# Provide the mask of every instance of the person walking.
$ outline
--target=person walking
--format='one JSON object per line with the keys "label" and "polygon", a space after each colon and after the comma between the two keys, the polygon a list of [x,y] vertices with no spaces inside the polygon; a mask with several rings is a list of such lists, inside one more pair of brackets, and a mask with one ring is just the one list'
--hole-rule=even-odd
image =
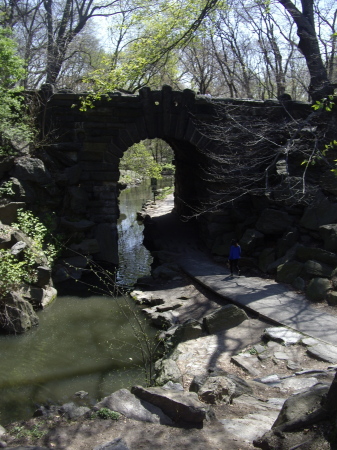
{"label": "person walking", "polygon": [[229,260],[231,276],[233,276],[233,272],[234,268],[236,270],[238,275],[240,275],[239,260],[241,256],[241,248],[237,240],[233,239],[231,242],[230,252],[229,256]]}

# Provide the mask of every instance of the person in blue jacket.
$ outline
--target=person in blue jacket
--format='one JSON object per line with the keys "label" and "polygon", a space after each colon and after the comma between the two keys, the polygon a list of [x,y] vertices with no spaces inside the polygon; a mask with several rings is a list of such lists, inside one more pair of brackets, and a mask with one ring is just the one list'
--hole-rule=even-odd
{"label": "person in blue jacket", "polygon": [[239,264],[239,260],[241,256],[241,248],[237,240],[233,239],[231,242],[230,252],[229,257],[230,268],[231,276],[233,276],[233,272],[234,268],[237,272],[239,276],[240,274]]}

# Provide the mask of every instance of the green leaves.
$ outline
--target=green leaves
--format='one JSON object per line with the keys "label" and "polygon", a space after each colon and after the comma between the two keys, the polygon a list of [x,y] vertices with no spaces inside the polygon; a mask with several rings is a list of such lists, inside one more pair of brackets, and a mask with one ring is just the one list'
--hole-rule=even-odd
{"label": "green leaves", "polygon": [[329,95],[329,96],[320,100],[317,100],[313,106],[312,104],[312,108],[315,110],[324,110],[328,112],[331,112],[333,107],[335,106],[334,96],[333,95]]}
{"label": "green leaves", "polygon": [[25,76],[24,61],[16,55],[16,43],[10,38],[11,34],[9,30],[0,27],[0,156],[7,155],[10,151],[10,147],[9,143],[12,141],[30,141],[32,138],[32,132],[23,113],[24,107],[23,97],[19,93],[23,90],[18,85],[19,81]]}

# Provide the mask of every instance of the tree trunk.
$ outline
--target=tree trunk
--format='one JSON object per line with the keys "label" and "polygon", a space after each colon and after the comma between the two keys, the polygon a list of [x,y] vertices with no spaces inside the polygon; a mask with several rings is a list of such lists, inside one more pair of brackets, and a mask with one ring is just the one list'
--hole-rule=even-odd
{"label": "tree trunk", "polygon": [[301,0],[302,8],[302,12],[298,10],[294,4],[289,0],[278,0],[292,17],[297,27],[297,33],[300,39],[299,42],[298,47],[305,58],[311,79],[308,91],[314,101],[319,100],[326,96],[334,93],[333,87],[328,77],[327,71],[322,59],[314,24],[313,0]]}

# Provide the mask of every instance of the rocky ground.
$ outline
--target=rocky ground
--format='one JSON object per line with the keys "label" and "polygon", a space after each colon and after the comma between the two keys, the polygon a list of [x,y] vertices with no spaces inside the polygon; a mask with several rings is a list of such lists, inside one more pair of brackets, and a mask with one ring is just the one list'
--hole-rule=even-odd
{"label": "rocky ground", "polygon": [[[145,388],[134,388],[130,391],[122,390],[108,397],[91,409],[68,404],[61,407],[40,408],[35,417],[26,422],[10,424],[0,431],[0,447],[17,448],[47,448],[76,450],[125,449],[185,449],[246,450],[254,448],[254,443],[261,448],[292,450],[296,448],[317,450],[331,448],[327,438],[331,432],[331,424],[326,420],[306,426],[295,432],[278,432],[267,439],[260,439],[276,422],[283,424],[317,409],[335,375],[337,357],[334,348],[324,354],[318,354],[309,350],[317,346],[317,341],[247,314],[214,294],[197,285],[183,273],[176,272],[170,279],[143,280],[143,285],[131,295],[141,304],[145,314],[159,326],[166,350],[164,358],[157,363],[157,383],[165,387]],[[108,414],[109,410],[120,411],[119,421]],[[187,246],[189,237],[185,236],[184,241]],[[282,406],[287,398],[287,408]]]}

